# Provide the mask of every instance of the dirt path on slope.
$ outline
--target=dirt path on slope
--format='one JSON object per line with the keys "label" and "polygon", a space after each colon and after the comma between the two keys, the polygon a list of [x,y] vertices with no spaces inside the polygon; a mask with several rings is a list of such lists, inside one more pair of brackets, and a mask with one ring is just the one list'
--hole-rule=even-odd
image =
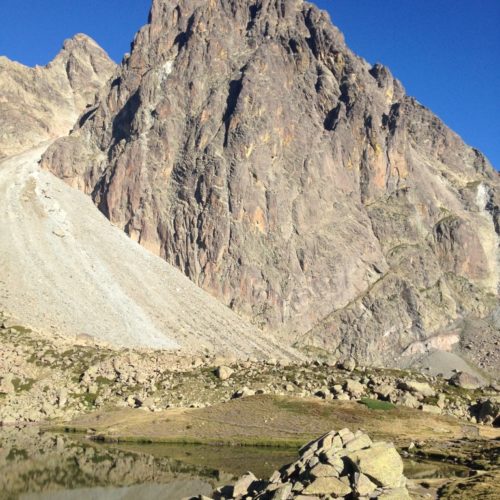
{"label": "dirt path on slope", "polygon": [[231,311],[197,287],[178,271],[131,240],[104,217],[84,194],[71,188],[51,174],[40,169],[38,162],[47,145],[0,161],[0,308],[24,324],[38,329],[72,335],[87,334],[117,345],[175,349],[181,348],[194,353],[217,352],[241,356],[253,355],[282,357],[287,355],[273,341],[254,329]]}

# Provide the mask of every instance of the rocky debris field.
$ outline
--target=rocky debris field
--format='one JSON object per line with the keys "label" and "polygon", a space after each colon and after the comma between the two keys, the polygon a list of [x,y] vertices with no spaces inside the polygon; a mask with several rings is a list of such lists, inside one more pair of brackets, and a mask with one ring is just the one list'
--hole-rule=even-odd
{"label": "rocky debris field", "polygon": [[403,470],[403,460],[392,443],[380,442],[373,443],[369,436],[361,431],[354,433],[346,428],[337,432],[332,431],[301,448],[299,460],[283,467],[280,471],[276,471],[267,481],[259,480],[251,473],[244,475],[234,485],[220,488],[215,493],[213,498],[217,500],[242,499],[285,500],[294,498],[306,500],[335,498],[401,500],[410,499]]}
{"label": "rocky debris field", "polygon": [[228,353],[242,357],[252,356],[261,357],[277,356],[294,357],[294,350],[278,344],[271,335],[264,335],[225,306],[195,285],[179,271],[139,245],[110,223],[95,207],[89,198],[48,173],[41,171],[38,162],[46,144],[25,153],[2,160],[0,166],[0,311],[8,311],[19,323],[41,331],[56,333],[69,337],[86,335],[121,346],[184,350],[190,354]]}
{"label": "rocky debris field", "polygon": [[170,408],[204,407],[257,394],[282,395],[325,400],[358,401],[371,408],[407,407],[438,415],[449,415],[469,422],[498,426],[500,396],[498,384],[483,385],[471,375],[457,372],[450,380],[411,372],[361,367],[351,359],[340,362],[308,362],[292,363],[269,358],[265,362],[255,359],[241,360],[208,356],[182,356],[163,350],[115,348],[86,338],[76,345],[62,337],[42,335],[18,326],[8,326],[4,321],[0,326],[3,355],[0,360],[0,421],[2,425],[71,419],[80,414],[117,407],[126,407],[155,412]]}

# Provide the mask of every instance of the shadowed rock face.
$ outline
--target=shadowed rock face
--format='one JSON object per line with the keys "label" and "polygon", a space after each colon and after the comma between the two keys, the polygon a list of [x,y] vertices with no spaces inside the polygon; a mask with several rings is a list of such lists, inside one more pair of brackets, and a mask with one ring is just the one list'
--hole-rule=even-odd
{"label": "shadowed rock face", "polygon": [[26,150],[44,141],[68,134],[78,116],[87,105],[94,103],[96,93],[110,77],[116,66],[96,43],[85,35],[79,34],[65,41],[63,48],[53,61],[44,67],[38,66],[31,68],[10,60],[5,57],[0,57],[0,158]]}
{"label": "shadowed rock face", "polygon": [[137,34],[131,51],[94,106],[81,116],[72,134],[51,147],[43,159],[43,166],[89,194],[104,213],[133,238],[183,271],[196,283],[254,322],[310,344],[369,361],[389,360],[409,348],[412,353],[427,349],[423,340],[441,333],[436,343],[448,345],[450,327],[461,330],[458,321],[467,316],[486,317],[498,304],[499,271],[499,178],[482,154],[468,146],[428,110],[406,95],[402,86],[383,65],[372,66],[351,52],[325,12],[299,0],[209,0],[153,1],[149,23]]}

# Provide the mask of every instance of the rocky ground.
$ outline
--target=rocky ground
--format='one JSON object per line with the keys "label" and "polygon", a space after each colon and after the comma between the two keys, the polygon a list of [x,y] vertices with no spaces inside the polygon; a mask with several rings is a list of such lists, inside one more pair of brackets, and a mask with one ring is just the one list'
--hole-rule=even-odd
{"label": "rocky ground", "polygon": [[315,397],[322,400],[361,401],[368,406],[397,406],[413,408],[436,415],[448,415],[470,422],[496,426],[499,422],[499,387],[493,382],[486,386],[467,373],[456,373],[451,379],[402,371],[360,367],[353,360],[292,363],[269,358],[265,362],[250,358],[246,361],[208,356],[181,356],[163,350],[115,348],[86,338],[77,344],[62,337],[42,335],[21,327],[9,325],[4,321],[0,330],[3,354],[0,360],[0,421],[3,425],[56,420],[69,420],[80,414],[115,407],[139,408],[153,413],[168,408],[203,407],[256,394],[285,395],[303,398]]}

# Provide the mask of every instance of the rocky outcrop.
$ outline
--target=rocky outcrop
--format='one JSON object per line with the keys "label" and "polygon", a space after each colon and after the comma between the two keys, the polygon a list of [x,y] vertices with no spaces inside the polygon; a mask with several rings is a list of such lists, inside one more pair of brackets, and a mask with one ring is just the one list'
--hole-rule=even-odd
{"label": "rocky outcrop", "polygon": [[88,104],[93,104],[97,92],[111,76],[116,66],[102,49],[91,39],[85,35],[79,34],[65,41],[62,49],[52,62],[45,66],[28,67],[0,56],[0,158],[21,152],[42,142],[68,134],[79,116]]}
{"label": "rocky outcrop", "polygon": [[281,331],[288,338],[368,362],[398,363],[396,354],[455,349],[462,335],[464,317],[489,317],[498,306],[500,185],[498,175],[480,152],[469,147],[434,115],[408,95],[386,67],[369,64],[352,53],[325,13],[302,1],[183,0],[176,3],[154,0],[148,24],[138,32],[131,51],[94,106],[81,116],[72,134],[49,148],[42,166],[91,195],[104,214],[141,244],[179,268],[196,283],[262,327]]}
{"label": "rocky outcrop", "polygon": [[343,429],[337,432],[332,431],[301,448],[299,460],[275,472],[268,481],[258,480],[251,472],[240,478],[234,485],[217,489],[214,499],[257,499],[268,500],[350,498],[372,498],[402,500],[410,498],[406,485],[406,479],[403,474],[403,461],[392,443],[379,442],[373,443],[369,436],[361,431],[353,433],[348,429]]}

